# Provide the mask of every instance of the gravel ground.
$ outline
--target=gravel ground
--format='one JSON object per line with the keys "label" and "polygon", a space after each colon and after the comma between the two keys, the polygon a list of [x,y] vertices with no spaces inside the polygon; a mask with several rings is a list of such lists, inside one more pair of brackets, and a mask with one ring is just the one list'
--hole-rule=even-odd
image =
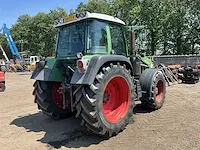
{"label": "gravel ground", "polygon": [[146,150],[190,150],[200,150],[200,98],[200,93],[198,89],[200,89],[200,83],[195,85],[191,84],[190,85],[182,84],[167,87],[167,91],[166,100],[164,106],[159,110],[151,112],[141,108],[138,104],[134,110],[134,116],[125,130],[118,135],[107,140],[105,140],[91,134],[84,128],[79,125],[79,121],[73,117],[62,120],[53,120],[44,115],[38,110],[36,105],[33,101],[32,93],[33,89],[32,85],[34,81],[30,79],[30,73],[6,73],[6,84],[7,88],[5,93],[0,93],[0,140],[1,150],[26,149],[26,150],[49,149],[84,149],[95,150],[99,149],[104,150],[109,149],[131,150],[129,149]]}

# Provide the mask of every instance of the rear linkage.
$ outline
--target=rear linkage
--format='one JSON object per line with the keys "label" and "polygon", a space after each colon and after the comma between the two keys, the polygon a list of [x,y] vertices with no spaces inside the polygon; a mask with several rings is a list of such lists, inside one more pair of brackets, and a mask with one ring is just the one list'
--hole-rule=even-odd
{"label": "rear linkage", "polygon": [[[59,89],[59,94],[60,92],[63,96],[63,109],[67,109],[67,107],[65,107],[70,105],[72,113],[73,111],[74,113],[74,108],[78,102],[79,101],[74,101],[74,96],[79,90],[82,86],[83,85],[78,86],[74,91],[74,85],[69,84],[71,80],[72,74],[74,73],[74,69],[70,66],[69,65],[65,66],[63,62],[61,62],[57,64],[57,67],[61,69],[59,70],[66,70],[62,72],[63,76],[65,76],[65,80],[61,83],[61,87]],[[67,100],[66,95],[67,92],[70,93],[70,102]]]}

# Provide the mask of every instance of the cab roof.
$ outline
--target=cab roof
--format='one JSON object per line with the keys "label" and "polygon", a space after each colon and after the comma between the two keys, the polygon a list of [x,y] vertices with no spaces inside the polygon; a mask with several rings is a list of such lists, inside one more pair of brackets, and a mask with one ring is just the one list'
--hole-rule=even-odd
{"label": "cab roof", "polygon": [[124,24],[126,23],[121,20],[115,17],[109,15],[98,13],[82,12],[84,13],[75,14],[68,16],[64,18],[62,18],[57,21],[56,22],[54,25],[54,27],[58,27],[73,23],[83,20],[90,19],[96,19],[108,21],[123,25],[126,25]]}

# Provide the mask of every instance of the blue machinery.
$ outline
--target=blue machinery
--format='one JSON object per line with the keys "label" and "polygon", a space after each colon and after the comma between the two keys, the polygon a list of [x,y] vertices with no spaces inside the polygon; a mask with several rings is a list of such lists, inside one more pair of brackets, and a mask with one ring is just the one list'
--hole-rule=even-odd
{"label": "blue machinery", "polygon": [[21,55],[20,55],[15,43],[16,42],[14,42],[9,29],[6,27],[6,24],[3,24],[3,26],[0,30],[0,33],[2,31],[4,35],[5,35],[9,46],[11,51],[14,58],[16,58],[21,61],[22,59]]}

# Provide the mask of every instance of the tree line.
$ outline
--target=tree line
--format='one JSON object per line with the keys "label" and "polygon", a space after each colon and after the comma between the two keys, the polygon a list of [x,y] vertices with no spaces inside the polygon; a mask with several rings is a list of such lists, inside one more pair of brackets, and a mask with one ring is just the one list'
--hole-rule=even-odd
{"label": "tree line", "polygon": [[[16,23],[12,26],[10,30],[19,50],[28,51],[30,55],[35,55],[50,56],[54,55],[57,32],[57,29],[53,28],[54,21],[60,18],[74,13],[86,11],[102,13],[118,17],[124,21],[128,25],[144,25],[148,31],[147,37],[148,43],[146,51],[147,55],[166,55],[195,54],[199,53],[200,49],[200,1],[196,0],[126,0],[89,0],[87,4],[80,3],[75,10],[72,9],[67,12],[64,8],[57,8],[52,10],[48,13],[39,12],[37,15],[33,16],[26,14],[19,16]],[[9,48],[4,35],[0,35],[0,42],[10,57],[11,55]]]}

